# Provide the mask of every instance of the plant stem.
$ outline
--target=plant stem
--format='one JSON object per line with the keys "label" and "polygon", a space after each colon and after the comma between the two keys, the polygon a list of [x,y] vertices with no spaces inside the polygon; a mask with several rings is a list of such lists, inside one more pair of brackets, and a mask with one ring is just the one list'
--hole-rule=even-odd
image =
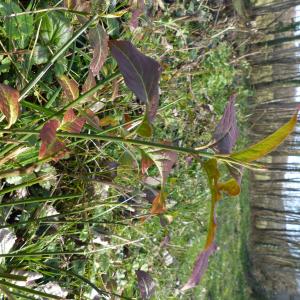
{"label": "plant stem", "polygon": [[64,11],[75,14],[85,16],[90,16],[90,13],[84,12],[82,11],[72,10],[65,7],[51,7],[49,8],[36,10],[30,11],[25,11],[4,16],[4,18],[11,18],[20,16],[25,15],[32,14],[47,13],[51,11]]}
{"label": "plant stem", "polygon": [[[211,158],[215,155],[204,151],[196,150],[192,148],[178,147],[176,146],[163,144],[147,141],[132,139],[128,139],[120,137],[111,136],[105,135],[90,134],[78,133],[67,133],[57,132],[57,136],[68,138],[77,138],[87,140],[98,140],[114,142],[120,142],[120,143],[136,145],[141,146],[146,146],[153,147],[158,149],[169,150],[181,153],[199,155],[204,157]],[[39,135],[40,131],[36,130],[8,129],[0,129],[0,133],[19,134],[26,134]]]}
{"label": "plant stem", "polygon": [[38,198],[28,198],[28,199],[11,202],[0,203],[0,207],[7,207],[17,205],[26,204],[30,204],[38,202],[40,203],[43,202],[51,202],[59,200],[65,200],[69,199],[71,200],[75,198],[78,198],[82,196],[81,194],[73,194],[75,195],[58,196],[54,196]]}

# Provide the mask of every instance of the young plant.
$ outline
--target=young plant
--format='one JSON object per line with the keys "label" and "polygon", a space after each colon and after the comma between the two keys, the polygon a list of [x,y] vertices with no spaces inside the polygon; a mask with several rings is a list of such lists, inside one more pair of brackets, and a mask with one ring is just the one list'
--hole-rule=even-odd
{"label": "young plant", "polygon": [[[162,68],[160,63],[140,52],[130,41],[110,39],[98,15],[90,17],[79,15],[77,20],[84,25],[60,47],[49,61],[31,81],[20,91],[8,85],[0,83],[0,109],[6,120],[0,131],[5,138],[15,139],[19,142],[26,142],[31,145],[30,140],[33,136],[40,136],[39,152],[35,151],[35,157],[21,159],[17,162],[21,167],[12,170],[5,168],[0,175],[1,179],[13,174],[32,173],[35,167],[48,161],[57,162],[72,155],[71,145],[95,140],[126,145],[138,153],[140,158],[141,174],[145,174],[151,166],[155,165],[159,172],[161,180],[159,193],[152,199],[151,215],[163,214],[166,210],[167,195],[165,186],[169,175],[177,160],[179,154],[189,155],[199,162],[199,166],[207,176],[208,184],[211,194],[211,205],[207,236],[204,248],[197,257],[192,274],[181,290],[183,291],[195,287],[200,281],[207,267],[209,258],[216,250],[215,238],[217,227],[216,205],[221,200],[223,193],[233,196],[239,195],[242,173],[242,168],[259,168],[258,164],[252,163],[272,151],[286,139],[293,130],[297,121],[298,110],[289,121],[271,135],[246,149],[236,152],[232,152],[238,136],[235,107],[236,94],[231,96],[225,109],[223,116],[217,126],[213,135],[213,139],[208,145],[191,148],[180,147],[174,145],[168,141],[158,142],[153,141],[154,121],[158,113],[159,103],[159,84]],[[89,67],[89,71],[80,93],[78,83],[67,74],[61,74],[56,78],[62,90],[62,107],[56,110],[45,105],[44,107],[36,106],[25,99],[42,78],[69,47],[86,29],[90,30],[87,38],[93,51],[93,55]],[[125,83],[135,96],[144,106],[144,115],[129,122],[136,125],[128,127],[128,122],[107,131],[100,131],[101,124],[97,114],[90,109],[97,98],[97,90],[120,76],[119,72],[122,74]],[[18,122],[23,105],[37,110],[42,114],[42,118],[29,129],[20,129]],[[109,49],[119,68],[118,72],[114,73],[104,80],[97,83],[96,79],[108,56]],[[150,296],[144,291],[148,285],[140,285],[145,277],[151,286],[150,295],[154,290],[152,278],[140,270],[137,274],[139,285],[143,295]],[[0,154],[10,160],[9,154],[14,153],[22,146],[13,144],[4,146]],[[136,27],[136,19],[144,5],[143,1],[133,11],[133,16],[131,22],[132,27]],[[221,182],[220,164],[225,164],[228,169],[228,181]],[[67,1],[66,7],[71,10],[77,10],[72,6],[73,1]],[[82,10],[90,15],[91,7],[86,7]],[[116,129],[120,129],[120,134],[116,135]],[[104,135],[109,131],[111,135]],[[30,147],[37,150],[35,146]]]}

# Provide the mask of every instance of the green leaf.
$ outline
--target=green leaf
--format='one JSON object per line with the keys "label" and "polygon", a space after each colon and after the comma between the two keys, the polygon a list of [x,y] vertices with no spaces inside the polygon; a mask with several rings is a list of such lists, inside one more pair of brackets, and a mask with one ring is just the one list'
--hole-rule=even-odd
{"label": "green leaf", "polygon": [[63,13],[59,12],[50,12],[44,15],[43,15],[41,24],[40,33],[41,43],[47,46],[51,46],[57,49],[62,47],[72,36],[73,31],[70,20],[65,17]]}
{"label": "green leaf", "polygon": [[8,122],[8,124],[6,128],[10,128],[16,121],[19,115],[20,111],[19,102],[18,103],[19,97],[19,92],[15,89],[9,86],[2,84],[0,84],[0,110],[4,115],[6,118]]}
{"label": "green leaf", "polygon": [[[15,43],[19,49],[23,49],[28,46],[29,42],[33,35],[33,16],[28,14],[24,15],[13,17],[7,18],[4,23],[4,27],[7,38]],[[22,11],[18,4],[13,1],[9,1],[9,3],[3,3],[4,1],[0,4],[0,15],[6,16],[17,13],[21,13]]]}
{"label": "green leaf", "polygon": [[244,150],[234,153],[232,153],[229,157],[239,161],[248,163],[256,160],[261,158],[275,149],[292,133],[297,122],[298,110],[297,113],[285,124],[272,134],[267,137],[259,142],[255,144]]}
{"label": "green leaf", "polygon": [[144,119],[142,123],[140,124],[136,130],[136,132],[139,136],[147,138],[151,137],[152,135],[153,130],[151,125],[148,121],[147,119]]}

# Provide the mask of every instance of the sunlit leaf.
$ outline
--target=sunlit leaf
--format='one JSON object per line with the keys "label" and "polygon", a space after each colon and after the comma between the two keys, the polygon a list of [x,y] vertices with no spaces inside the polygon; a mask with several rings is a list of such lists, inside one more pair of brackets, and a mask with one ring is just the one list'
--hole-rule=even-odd
{"label": "sunlit leaf", "polygon": [[6,118],[8,122],[8,124],[6,128],[10,128],[17,120],[20,112],[19,101],[18,103],[19,97],[19,92],[15,89],[9,86],[2,84],[0,84],[0,110],[4,115]]}
{"label": "sunlit leaf", "polygon": [[65,112],[62,122],[59,128],[60,129],[64,131],[66,131],[70,133],[80,133],[82,128],[84,125],[86,121],[87,120],[83,117],[76,116],[73,109],[71,108]]}
{"label": "sunlit leaf", "polygon": [[108,53],[108,36],[103,27],[99,24],[94,28],[90,29],[89,34],[89,40],[91,45],[93,49],[93,57],[90,65],[90,69],[92,72],[93,76],[97,76],[105,61],[107,57]]}
{"label": "sunlit leaf", "polygon": [[150,213],[154,215],[157,214],[161,214],[165,212],[166,210],[166,197],[165,193],[161,191],[161,192],[157,194],[157,195],[154,199],[152,203],[152,207]]}
{"label": "sunlit leaf", "polygon": [[124,14],[128,12],[128,9],[123,9],[118,11],[117,11],[113,13],[108,13],[101,16],[102,18],[113,19],[122,17]]}
{"label": "sunlit leaf", "polygon": [[193,288],[198,285],[208,266],[208,260],[210,256],[211,255],[216,251],[217,247],[215,243],[213,242],[207,248],[200,252],[195,262],[192,274],[185,285],[181,288],[181,291],[185,291],[189,289]]}
{"label": "sunlit leaf", "polygon": [[147,300],[151,298],[155,291],[155,283],[153,279],[148,272],[143,271],[141,270],[137,270],[136,273],[137,278],[138,282],[138,286],[141,296],[143,300]]}
{"label": "sunlit leaf", "polygon": [[149,121],[152,122],[156,116],[159,100],[159,82],[161,70],[160,64],[153,59],[143,54],[138,50],[128,41],[118,41],[114,40],[109,42],[113,57],[117,60],[120,71],[124,77],[125,83],[134,93],[139,100],[147,105],[146,114]]}
{"label": "sunlit leaf", "polygon": [[65,75],[63,75],[59,77],[58,80],[62,88],[63,92],[63,96],[62,96],[65,102],[70,102],[73,100],[77,99],[79,95],[79,91],[78,84],[74,79],[69,78]]}
{"label": "sunlit leaf", "polygon": [[214,147],[218,152],[223,154],[230,153],[236,142],[238,135],[235,107],[234,106],[236,95],[237,94],[233,94],[230,98],[223,115],[220,121],[216,127],[215,131],[213,136],[216,142],[214,145]]}
{"label": "sunlit leaf", "polygon": [[261,158],[275,149],[292,133],[294,129],[297,122],[298,111],[289,121],[273,133],[264,139],[244,150],[231,154],[229,157],[240,161],[245,163],[254,161]]}
{"label": "sunlit leaf", "polygon": [[57,161],[61,158],[65,156],[66,153],[65,148],[65,144],[56,137],[56,131],[61,123],[57,120],[49,120],[43,127],[41,130],[40,135],[41,141],[42,141],[39,153],[39,159],[42,159],[46,157],[52,157],[53,160]]}

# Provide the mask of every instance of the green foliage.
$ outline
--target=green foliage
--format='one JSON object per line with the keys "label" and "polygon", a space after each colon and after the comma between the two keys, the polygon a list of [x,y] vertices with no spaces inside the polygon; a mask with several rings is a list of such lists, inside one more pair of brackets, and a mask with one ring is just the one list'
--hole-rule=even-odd
{"label": "green foliage", "polygon": [[[217,34],[220,29],[211,27],[212,11],[190,0],[184,6],[150,7],[146,5],[137,7],[128,3],[95,6],[96,2],[64,1],[65,7],[82,13],[56,11],[50,2],[36,1],[27,9],[36,11],[31,15],[17,2],[7,1],[1,5],[1,45],[3,52],[0,57],[0,110],[7,120],[1,123],[0,165],[1,191],[1,227],[12,246],[0,256],[8,258],[2,263],[0,272],[12,274],[14,269],[34,271],[43,279],[34,281],[26,289],[4,277],[0,284],[1,296],[20,299],[19,293],[26,297],[41,296],[55,299],[63,296],[42,294],[48,284],[59,283],[61,291],[73,299],[91,299],[95,296],[150,297],[144,290],[148,288],[157,299],[188,299],[193,295],[207,296],[203,291],[181,293],[186,289],[196,286],[203,274],[208,258],[215,250],[215,242],[222,243],[225,233],[218,238],[214,214],[224,192],[234,196],[241,190],[237,179],[224,174],[221,164],[226,162],[229,167],[243,165],[251,167],[248,163],[266,154],[264,150],[253,158],[248,152],[254,148],[224,156],[220,143],[231,153],[237,137],[234,101],[230,100],[214,134],[213,130],[229,96],[236,90],[241,96],[248,94],[236,79],[243,70],[232,64],[234,48]],[[296,123],[295,116],[290,122],[259,145],[271,152],[292,130]],[[207,185],[200,172],[201,164],[208,173],[211,195],[211,206],[208,200]],[[192,261],[203,246],[205,251],[200,253],[189,284],[182,288],[191,272]],[[186,11],[199,14],[199,20],[188,20],[184,23]],[[199,28],[205,29],[200,45],[196,32]],[[207,286],[213,286],[208,277],[203,278]],[[198,273],[199,260],[203,265]]]}
{"label": "green foliage", "polygon": [[[4,22],[3,32],[5,33],[5,37],[9,40],[9,49],[16,47],[20,49],[25,49],[28,45],[33,36],[34,26],[33,19],[32,15],[26,14],[28,15],[22,15],[14,17],[8,17]],[[8,16],[13,14],[17,14],[22,12],[22,10],[19,6],[15,1],[10,0],[5,3],[4,2],[0,3],[0,16]]]}

